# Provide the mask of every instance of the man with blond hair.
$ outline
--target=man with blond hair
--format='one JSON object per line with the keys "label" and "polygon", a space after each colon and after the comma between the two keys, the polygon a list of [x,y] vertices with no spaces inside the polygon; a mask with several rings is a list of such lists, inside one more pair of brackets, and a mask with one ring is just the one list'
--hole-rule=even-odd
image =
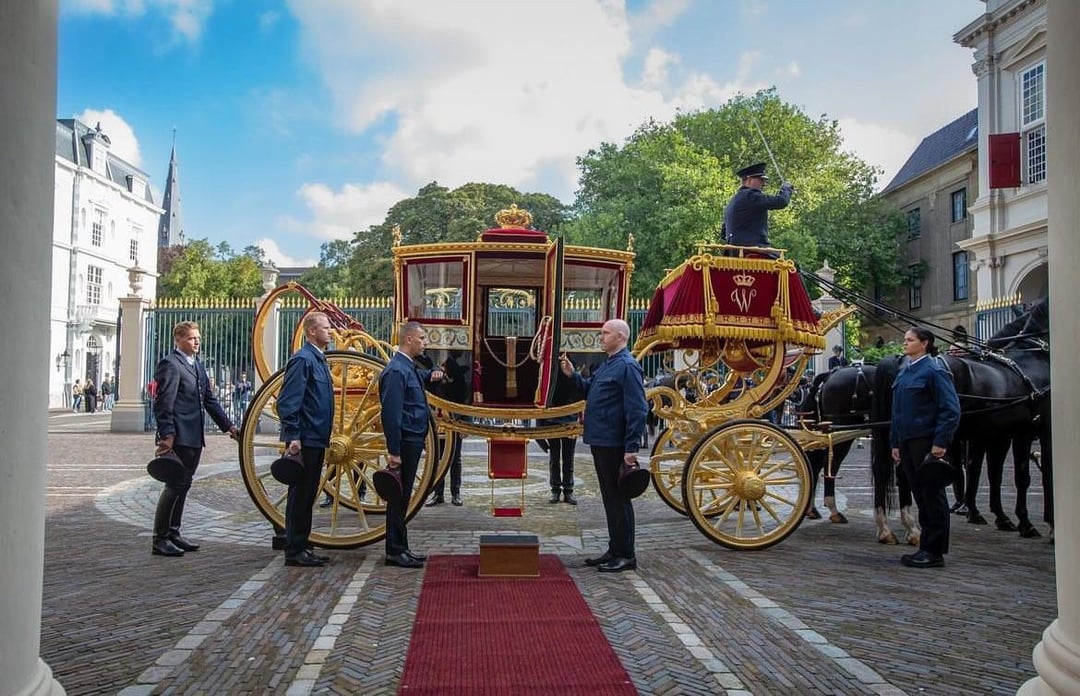
{"label": "man with blond hair", "polygon": [[198,323],[183,320],[173,328],[174,350],[159,361],[155,371],[156,396],[153,405],[157,426],[157,456],[172,450],[182,462],[183,474],[179,481],[167,483],[159,498],[155,514],[152,550],[153,555],[179,556],[199,549],[199,545],[184,538],[180,533],[185,502],[205,445],[204,414],[208,414],[223,432],[227,431],[235,440],[239,430],[229,419],[210,384],[210,378],[197,356],[201,346],[201,336]]}

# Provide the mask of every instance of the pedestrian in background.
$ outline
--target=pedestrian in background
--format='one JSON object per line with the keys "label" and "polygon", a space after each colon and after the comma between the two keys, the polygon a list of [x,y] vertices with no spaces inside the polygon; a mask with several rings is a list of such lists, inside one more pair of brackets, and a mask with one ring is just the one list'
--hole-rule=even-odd
{"label": "pedestrian in background", "polygon": [[85,412],[88,413],[95,413],[97,406],[97,389],[92,379],[88,378],[83,389]]}
{"label": "pedestrian in background", "polygon": [[585,396],[583,441],[590,446],[606,516],[609,539],[607,550],[599,557],[587,559],[585,564],[596,567],[602,572],[617,572],[636,569],[634,510],[631,499],[622,494],[617,483],[623,464],[637,466],[637,455],[646,426],[647,402],[645,398],[643,373],[640,365],[627,350],[630,331],[625,321],[614,319],[604,323],[600,335],[600,347],[609,356],[586,377],[576,372],[569,358],[564,354],[560,360],[562,373],[571,379],[579,392]]}
{"label": "pedestrian in background", "polygon": [[184,474],[179,481],[167,483],[159,497],[155,513],[152,551],[153,555],[178,556],[198,550],[201,546],[181,536],[182,518],[186,500],[205,445],[204,414],[209,414],[218,427],[235,439],[239,432],[221,406],[211,386],[206,370],[196,358],[202,344],[198,323],[184,320],[173,327],[174,350],[159,361],[155,370],[156,397],[153,402],[157,426],[157,456],[172,450],[180,459]]}
{"label": "pedestrian in background", "polygon": [[78,412],[83,402],[83,392],[84,388],[79,379],[76,379],[72,389],[72,409],[74,412]]}
{"label": "pedestrian in background", "polygon": [[288,361],[281,390],[277,398],[276,407],[281,425],[280,440],[287,443],[288,454],[301,456],[302,472],[300,481],[289,486],[285,514],[285,566],[321,567],[330,557],[314,554],[309,540],[312,524],[313,507],[317,494],[325,457],[332,433],[334,408],[332,379],[324,353],[331,340],[329,319],[323,312],[312,312],[305,317],[303,324],[306,342]]}
{"label": "pedestrian in background", "polygon": [[949,530],[950,514],[944,485],[928,479],[921,466],[928,454],[943,458],[959,424],[960,412],[959,401],[951,375],[935,357],[934,335],[925,328],[913,327],[904,334],[903,348],[906,359],[893,383],[892,414],[890,433],[892,457],[901,467],[912,487],[922,529],[919,552],[902,556],[901,561],[905,566],[919,568],[941,567],[949,547]]}

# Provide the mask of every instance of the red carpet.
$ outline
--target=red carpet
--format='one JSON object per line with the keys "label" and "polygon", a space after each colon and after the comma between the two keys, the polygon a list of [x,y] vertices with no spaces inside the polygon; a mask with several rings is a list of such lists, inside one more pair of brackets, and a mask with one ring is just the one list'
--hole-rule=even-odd
{"label": "red carpet", "polygon": [[428,561],[400,690],[401,694],[553,694],[598,696],[608,694],[636,694],[634,687],[574,583],[556,556],[540,556],[540,578],[478,578],[479,556],[434,556]]}

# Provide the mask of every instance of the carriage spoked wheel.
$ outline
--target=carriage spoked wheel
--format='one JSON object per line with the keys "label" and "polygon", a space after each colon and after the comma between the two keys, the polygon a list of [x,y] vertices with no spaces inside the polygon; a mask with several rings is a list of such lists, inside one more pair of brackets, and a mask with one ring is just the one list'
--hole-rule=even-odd
{"label": "carriage spoked wheel", "polygon": [[697,528],[714,542],[735,550],[763,549],[778,543],[794,532],[801,522],[809,501],[810,489],[810,472],[804,453],[792,437],[766,421],[742,419],[726,422],[707,433],[692,449],[686,463],[682,483],[682,492],[688,514]]}
{"label": "carriage spoked wheel", "polygon": [[683,500],[682,484],[683,474],[689,452],[678,444],[681,439],[672,427],[661,430],[654,443],[650,455],[650,469],[653,486],[662,501],[679,514],[687,515],[686,507]]}
{"label": "carriage spoked wheel", "polygon": [[[381,429],[378,379],[385,365],[380,360],[364,354],[347,351],[330,351],[325,354],[332,378],[335,410],[333,428],[319,487],[320,493],[330,496],[330,506],[315,505],[310,539],[314,545],[326,548],[354,548],[376,542],[386,537],[385,502],[379,498],[372,483],[372,473],[388,464],[388,453]],[[241,430],[240,463],[244,483],[255,505],[277,530],[283,530],[288,487],[274,479],[270,471],[270,463],[281,455],[283,444],[279,440],[279,422],[276,411],[276,400],[284,381],[284,369],[271,375],[255,394]],[[407,518],[413,517],[420,508],[439,472],[435,427],[432,421],[407,510]]]}

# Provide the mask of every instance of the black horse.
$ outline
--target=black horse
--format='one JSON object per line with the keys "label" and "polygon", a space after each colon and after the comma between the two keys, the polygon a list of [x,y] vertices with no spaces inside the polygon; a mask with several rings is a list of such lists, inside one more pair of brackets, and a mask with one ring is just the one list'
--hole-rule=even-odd
{"label": "black horse", "polygon": [[[1050,433],[1050,358],[1047,340],[1049,329],[1048,300],[1042,299],[1032,310],[1005,327],[986,343],[999,351],[938,357],[952,374],[961,405],[961,420],[956,439],[970,444],[969,465],[981,451],[986,453],[991,482],[991,506],[1001,529],[1018,529],[1023,537],[1039,536],[1028,515],[1026,496],[1030,483],[1029,451],[1035,437],[1041,442],[1044,489],[1044,520],[1053,528],[1052,491],[1052,451]],[[882,361],[875,375],[874,422],[888,421],[891,409],[891,386],[900,367],[899,356]],[[1019,524],[1014,527],[1001,507],[1000,489],[1004,460],[1011,445],[1013,449],[1015,481],[1017,492],[1016,513]],[[882,480],[888,488],[894,467],[889,451],[887,427],[874,430],[873,470],[876,490]],[[974,510],[974,495],[979,476],[978,467],[972,466],[968,476],[966,501],[970,510]],[[950,450],[960,451],[955,443]]]}

